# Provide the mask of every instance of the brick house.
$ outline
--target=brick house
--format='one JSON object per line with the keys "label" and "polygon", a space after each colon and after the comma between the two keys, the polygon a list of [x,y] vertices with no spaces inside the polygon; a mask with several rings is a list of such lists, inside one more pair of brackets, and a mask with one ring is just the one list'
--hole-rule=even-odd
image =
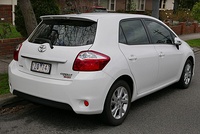
{"label": "brick house", "polygon": [[17,0],[0,0],[0,21],[12,23],[14,25],[15,16],[14,11],[15,13],[15,5],[17,5]]}
{"label": "brick house", "polygon": [[[130,8],[135,8],[131,10],[134,10],[139,11],[152,10],[152,0],[98,0],[98,4],[101,6],[107,7],[108,11],[116,11],[121,10],[128,11],[132,9]],[[174,0],[160,0],[160,10],[173,10],[174,2]],[[129,5],[133,5],[132,7]]]}
{"label": "brick house", "polygon": [[[86,8],[98,5],[98,6],[102,6],[107,8],[107,10],[111,12],[120,11],[128,11],[132,10],[141,11],[152,10],[152,0],[56,0],[58,1],[60,6],[64,9],[66,5],[66,1],[70,1],[72,2],[76,1],[77,7],[81,9],[79,10],[82,11],[86,10]],[[17,5],[17,0],[0,0],[0,21],[9,22],[13,24],[14,25],[15,16],[14,11],[15,13],[15,5]],[[172,10],[173,8],[173,6],[174,0],[160,0],[160,9],[163,10],[167,9],[168,10]]]}
{"label": "brick house", "polygon": [[[70,2],[72,3],[76,2],[76,5],[78,5],[78,8],[81,9],[82,9],[98,5],[99,6],[106,7],[108,11],[112,12],[119,11],[128,11],[132,10],[141,11],[152,10],[152,0],[56,0],[60,3],[59,5],[63,8],[66,6],[66,2]],[[160,0],[160,10],[172,10],[174,5],[174,0]]]}

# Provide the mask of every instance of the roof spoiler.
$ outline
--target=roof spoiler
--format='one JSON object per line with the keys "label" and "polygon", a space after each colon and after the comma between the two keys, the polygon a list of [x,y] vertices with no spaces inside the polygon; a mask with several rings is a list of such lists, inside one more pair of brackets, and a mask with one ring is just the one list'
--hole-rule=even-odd
{"label": "roof spoiler", "polygon": [[90,19],[84,18],[83,18],[79,17],[81,18],[77,17],[63,16],[42,16],[40,17],[42,21],[45,20],[57,19],[60,20],[75,20],[88,21],[93,22],[95,21]]}

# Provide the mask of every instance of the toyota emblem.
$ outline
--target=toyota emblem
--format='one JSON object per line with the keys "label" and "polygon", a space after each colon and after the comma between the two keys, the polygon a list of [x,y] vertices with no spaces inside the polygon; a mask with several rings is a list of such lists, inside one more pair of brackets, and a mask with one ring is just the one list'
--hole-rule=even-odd
{"label": "toyota emblem", "polygon": [[40,45],[38,49],[39,52],[45,52],[46,50],[46,46],[44,45]]}

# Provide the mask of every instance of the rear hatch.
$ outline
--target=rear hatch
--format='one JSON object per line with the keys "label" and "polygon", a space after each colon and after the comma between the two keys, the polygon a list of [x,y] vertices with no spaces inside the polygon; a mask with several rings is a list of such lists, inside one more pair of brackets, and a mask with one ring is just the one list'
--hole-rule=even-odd
{"label": "rear hatch", "polygon": [[76,76],[78,72],[73,70],[73,64],[78,54],[82,51],[88,50],[93,44],[95,38],[97,23],[94,21],[86,19],[69,18],[56,18],[55,16],[52,18],[45,18],[40,24],[29,38],[22,45],[19,55],[19,70],[26,73],[38,76],[55,79],[67,80],[72,79]]}

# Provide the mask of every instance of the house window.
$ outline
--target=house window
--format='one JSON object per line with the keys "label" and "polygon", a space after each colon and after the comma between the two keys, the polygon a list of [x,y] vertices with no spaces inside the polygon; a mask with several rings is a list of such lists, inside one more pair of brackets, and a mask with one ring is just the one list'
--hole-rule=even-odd
{"label": "house window", "polygon": [[136,3],[136,10],[139,11],[144,11],[145,9],[145,0],[137,0]]}
{"label": "house window", "polygon": [[109,10],[111,11],[115,11],[116,4],[116,0],[109,0]]}
{"label": "house window", "polygon": [[161,9],[165,9],[166,5],[166,0],[160,0],[160,7]]}

